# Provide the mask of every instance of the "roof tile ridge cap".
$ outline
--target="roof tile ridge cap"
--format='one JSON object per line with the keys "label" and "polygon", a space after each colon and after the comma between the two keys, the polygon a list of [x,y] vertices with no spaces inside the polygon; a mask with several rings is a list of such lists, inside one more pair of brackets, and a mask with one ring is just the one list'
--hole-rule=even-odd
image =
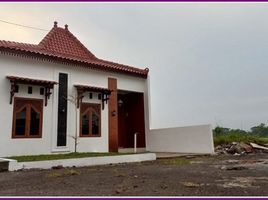
{"label": "roof tile ridge cap", "polygon": [[139,71],[146,71],[149,69],[147,68],[143,69],[141,68],[128,65],[119,63],[106,60],[97,58],[97,61],[106,62],[107,64],[118,65],[119,65],[130,68],[131,69]]}
{"label": "roof tile ridge cap", "polygon": [[82,42],[81,44],[81,42],[74,34],[69,31],[69,29],[63,29],[67,32],[65,33],[68,33],[70,37],[71,37],[78,43],[81,48],[83,48],[83,50],[84,50],[91,56],[93,56],[93,58],[97,58],[85,45],[84,46]]}
{"label": "roof tile ridge cap", "polygon": [[38,46],[43,47],[41,48],[45,48],[46,45],[45,44],[52,38],[55,33],[57,28],[60,28],[58,27],[53,27],[45,36],[39,43]]}

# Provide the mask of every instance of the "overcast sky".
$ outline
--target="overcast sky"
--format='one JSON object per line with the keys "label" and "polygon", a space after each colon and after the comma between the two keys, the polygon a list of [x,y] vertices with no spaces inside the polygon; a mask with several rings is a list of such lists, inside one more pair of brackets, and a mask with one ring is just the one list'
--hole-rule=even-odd
{"label": "overcast sky", "polygon": [[[227,127],[247,129],[262,122],[267,123],[268,117],[268,3],[243,4],[233,3],[229,4],[217,3],[212,4],[204,3],[163,3],[159,4],[145,3],[141,4],[137,3],[113,3],[61,4],[57,3],[49,4],[17,4],[0,3],[0,20],[3,20],[50,30],[54,21],[58,21],[60,27],[69,24],[69,30],[91,51],[98,57],[143,68],[148,67],[150,71],[151,109],[152,118],[151,124],[152,128],[182,126],[201,124],[216,124]],[[37,43],[44,37],[47,32],[18,27],[0,22],[0,39],[31,43]]]}

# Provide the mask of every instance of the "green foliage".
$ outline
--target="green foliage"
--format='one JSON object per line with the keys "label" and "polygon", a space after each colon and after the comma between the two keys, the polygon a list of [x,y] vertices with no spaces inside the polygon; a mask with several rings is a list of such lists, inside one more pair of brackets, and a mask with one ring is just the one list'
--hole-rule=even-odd
{"label": "green foliage", "polygon": [[213,131],[213,133],[217,135],[221,135],[229,132],[230,129],[229,128],[225,128],[217,126]]}
{"label": "green foliage", "polygon": [[255,135],[266,137],[268,137],[268,126],[264,126],[266,125],[263,123],[262,123],[259,125],[251,128],[251,133]]}
{"label": "green foliage", "polygon": [[214,144],[216,145],[223,144],[227,144],[233,142],[243,142],[247,143],[252,142],[260,144],[267,144],[268,142],[268,126],[266,126],[263,123],[259,125],[251,128],[250,131],[246,131],[239,129],[231,129],[217,126],[213,131],[214,139]]}
{"label": "green foliage", "polygon": [[239,134],[231,133],[230,134],[222,135],[214,135],[214,142],[215,146],[217,145],[224,144],[228,144],[232,142],[240,142],[249,143],[251,142],[259,144],[267,144],[268,142],[268,138],[260,137],[256,135],[243,134]]}
{"label": "green foliage", "polygon": [[25,156],[16,156],[10,157],[8,158],[16,160],[19,162],[27,162],[34,161],[51,160],[67,159],[76,158],[94,157],[105,156],[110,156],[123,155],[132,154],[130,153],[97,153],[85,152],[83,153],[77,153],[59,154],[53,154],[43,155]]}

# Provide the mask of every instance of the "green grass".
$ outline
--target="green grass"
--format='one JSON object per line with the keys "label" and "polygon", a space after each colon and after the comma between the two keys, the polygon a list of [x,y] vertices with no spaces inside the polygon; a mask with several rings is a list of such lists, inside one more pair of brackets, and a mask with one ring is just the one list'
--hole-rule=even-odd
{"label": "green grass", "polygon": [[80,171],[73,169],[66,169],[63,171],[52,171],[52,172],[48,174],[48,177],[54,178],[61,177],[69,176],[80,175],[81,173]]}
{"label": "green grass", "polygon": [[8,158],[16,160],[19,162],[27,162],[36,161],[53,160],[66,159],[79,158],[92,157],[107,156],[126,155],[133,154],[131,153],[99,153],[85,152],[83,153],[76,153],[58,154],[39,155],[27,156],[16,156],[8,157]]}
{"label": "green grass", "polygon": [[268,137],[260,137],[255,135],[245,134],[231,133],[227,133],[229,134],[214,135],[214,142],[215,146],[223,144],[228,144],[232,142],[240,142],[249,143],[251,142],[256,143],[261,145],[264,144],[268,144]]}
{"label": "green grass", "polygon": [[173,158],[171,159],[165,160],[164,162],[165,164],[174,165],[183,165],[190,164],[190,160],[183,158]]}

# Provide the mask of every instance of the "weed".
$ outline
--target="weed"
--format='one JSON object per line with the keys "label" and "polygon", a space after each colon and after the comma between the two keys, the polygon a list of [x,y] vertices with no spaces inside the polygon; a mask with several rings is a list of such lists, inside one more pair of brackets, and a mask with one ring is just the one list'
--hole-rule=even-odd
{"label": "weed", "polygon": [[214,142],[215,146],[223,144],[228,144],[234,142],[240,142],[249,143],[251,142],[261,144],[267,144],[268,142],[268,138],[257,136],[257,135],[237,133],[227,133],[229,134],[214,135]]}
{"label": "weed", "polygon": [[50,177],[55,178],[59,177],[63,177],[70,176],[79,175],[81,174],[80,171],[72,169],[67,169],[65,170],[60,172],[58,171],[53,171],[47,176]]}
{"label": "weed", "polygon": [[166,159],[165,164],[178,165],[183,165],[190,164],[190,160],[183,158],[174,158],[172,159],[167,160]]}

